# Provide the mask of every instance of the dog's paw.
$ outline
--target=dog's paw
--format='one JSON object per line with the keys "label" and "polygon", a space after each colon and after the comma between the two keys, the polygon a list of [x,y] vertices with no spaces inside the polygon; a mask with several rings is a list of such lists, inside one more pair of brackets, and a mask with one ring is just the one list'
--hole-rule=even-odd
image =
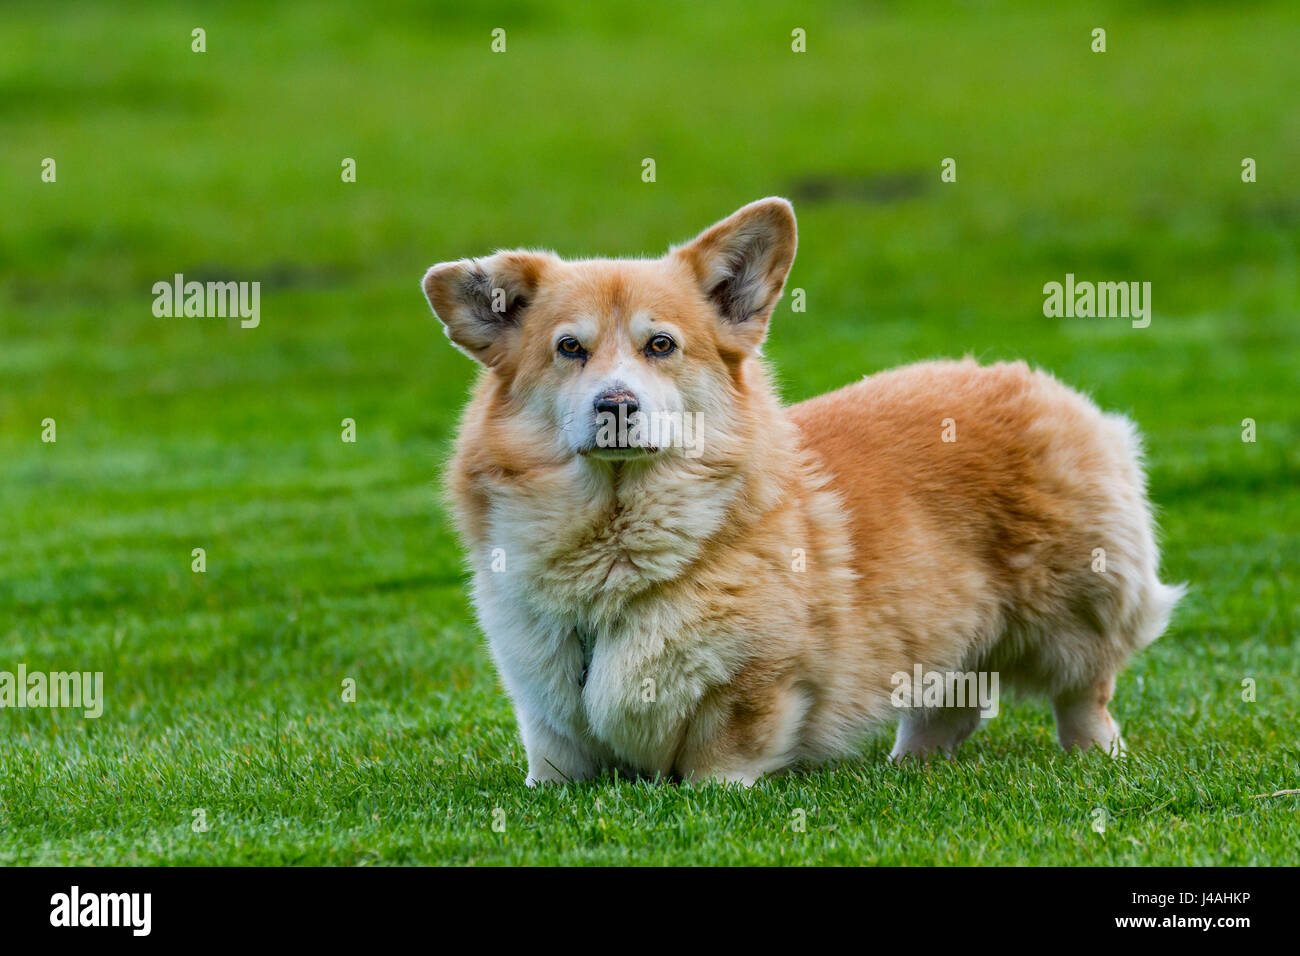
{"label": "dog's paw", "polygon": [[550,784],[561,784],[572,782],[570,779],[553,772],[546,771],[544,772],[531,772],[526,775],[525,781],[526,787],[533,788]]}

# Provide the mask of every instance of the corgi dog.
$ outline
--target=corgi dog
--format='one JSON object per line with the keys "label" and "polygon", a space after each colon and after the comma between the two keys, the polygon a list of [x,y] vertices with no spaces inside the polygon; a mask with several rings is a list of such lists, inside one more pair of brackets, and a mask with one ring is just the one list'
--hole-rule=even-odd
{"label": "corgi dog", "polygon": [[981,366],[970,360],[925,362],[881,373],[788,408],[778,399],[760,350],[796,252],[796,219],[789,201],[771,197],[750,204],[658,259],[566,261],[549,252],[513,251],[434,265],[423,278],[423,291],[454,346],[483,366],[460,427],[449,471],[449,496],[472,567],[473,601],[505,689],[512,699],[527,759],[527,783],[579,781],[610,771],[651,778],[751,783],[782,769],[853,755],[870,733],[897,723],[894,758],[950,753],[979,725],[983,711],[973,700],[919,693],[899,706],[900,675],[990,673],[1051,700],[1062,747],[1123,752],[1120,729],[1108,710],[1118,669],[1164,631],[1182,589],[1160,583],[1154,526],[1135,426],[1022,362]]}

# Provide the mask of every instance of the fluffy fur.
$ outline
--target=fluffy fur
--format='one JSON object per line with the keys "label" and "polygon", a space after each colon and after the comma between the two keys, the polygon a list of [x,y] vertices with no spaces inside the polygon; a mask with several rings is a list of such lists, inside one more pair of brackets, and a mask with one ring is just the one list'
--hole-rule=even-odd
{"label": "fluffy fur", "polygon": [[[1180,592],[1157,580],[1158,555],[1134,426],[1024,363],[927,362],[884,373],[786,409],[775,395],[758,351],[795,254],[795,219],[789,202],[772,198],[753,203],[660,259],[564,261],[549,253],[511,252],[434,266],[423,288],[453,343],[485,366],[463,420],[450,470],[450,493],[473,570],[475,607],[516,714],[528,757],[528,783],[585,779],[611,768],[653,777],[753,782],[765,773],[854,753],[864,736],[898,719],[890,676],[898,672],[994,670],[1006,682],[1046,694],[1053,701],[1062,745],[1120,752],[1119,728],[1107,710],[1117,672],[1132,653],[1161,635]],[[600,410],[622,404],[640,414],[697,412],[705,430],[699,445],[596,439]],[[980,722],[973,708],[918,707],[901,711],[894,756],[952,751]],[[1106,570],[1094,570],[1097,548],[1105,549]]]}

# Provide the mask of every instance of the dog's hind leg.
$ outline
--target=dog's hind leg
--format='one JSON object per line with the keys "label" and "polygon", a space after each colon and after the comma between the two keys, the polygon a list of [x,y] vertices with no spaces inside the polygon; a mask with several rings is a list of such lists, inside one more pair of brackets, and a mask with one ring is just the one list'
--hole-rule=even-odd
{"label": "dog's hind leg", "polygon": [[979,707],[930,707],[910,709],[904,712],[898,727],[895,743],[890,755],[890,760],[899,761],[908,756],[926,759],[938,752],[951,756],[959,745],[979,727],[981,715]]}
{"label": "dog's hind leg", "polygon": [[1060,744],[1067,751],[1075,749],[1084,750],[1096,745],[1114,757],[1126,752],[1119,726],[1107,709],[1115,691],[1115,674],[1130,653],[1148,645],[1160,636],[1167,626],[1173,608],[1183,593],[1184,588],[1160,584],[1151,570],[1131,606],[1137,608],[1117,624],[1111,625],[1121,637],[1109,642],[1110,652],[1092,660],[1085,670],[1052,695],[1052,699]]}
{"label": "dog's hind leg", "polygon": [[1118,724],[1106,708],[1113,695],[1115,684],[1114,675],[1082,688],[1069,690],[1054,697],[1053,704],[1060,743],[1067,751],[1075,749],[1086,750],[1096,745],[1112,756],[1121,756],[1125,749]]}

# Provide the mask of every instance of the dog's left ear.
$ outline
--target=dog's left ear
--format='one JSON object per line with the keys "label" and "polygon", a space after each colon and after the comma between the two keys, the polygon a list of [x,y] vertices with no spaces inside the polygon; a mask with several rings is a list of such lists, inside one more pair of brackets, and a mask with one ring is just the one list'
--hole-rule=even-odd
{"label": "dog's left ear", "polygon": [[771,313],[778,301],[795,256],[797,240],[797,227],[792,205],[784,198],[770,197],[748,204],[683,246],[675,248],[670,253],[689,267],[701,289],[717,310],[726,336],[748,352],[757,349],[765,336]]}

